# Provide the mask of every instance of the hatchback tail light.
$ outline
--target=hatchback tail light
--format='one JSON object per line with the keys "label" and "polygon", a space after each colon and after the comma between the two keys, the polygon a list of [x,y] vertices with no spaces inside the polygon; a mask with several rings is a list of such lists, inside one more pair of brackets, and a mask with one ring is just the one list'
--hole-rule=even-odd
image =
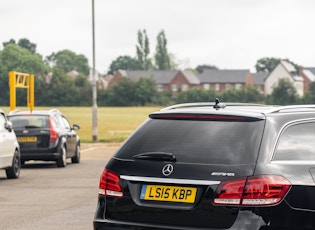
{"label": "hatchback tail light", "polygon": [[108,196],[121,197],[123,196],[122,189],[120,185],[120,177],[116,174],[106,169],[104,169],[100,179],[99,190],[100,188],[99,194],[101,195]]}
{"label": "hatchback tail light", "polygon": [[223,181],[219,186],[216,191],[213,203],[220,205],[229,205],[252,206],[257,206],[274,205],[280,203],[287,193],[291,186],[290,182],[282,176],[270,175],[263,175],[259,176],[256,176],[234,180]]}
{"label": "hatchback tail light", "polygon": [[49,141],[51,142],[55,142],[57,141],[59,137],[59,133],[55,130],[55,128],[53,124],[52,118],[50,116],[49,118],[50,133],[50,137]]}

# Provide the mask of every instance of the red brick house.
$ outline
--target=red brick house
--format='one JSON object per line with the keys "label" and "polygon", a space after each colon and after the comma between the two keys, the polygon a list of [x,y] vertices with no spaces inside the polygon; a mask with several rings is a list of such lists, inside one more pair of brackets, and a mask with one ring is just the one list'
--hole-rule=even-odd
{"label": "red brick house", "polygon": [[312,82],[315,81],[315,68],[306,68],[300,67],[300,76],[303,78],[304,82],[303,88],[304,92],[304,94],[308,92],[309,91],[309,87]]}
{"label": "red brick house", "polygon": [[156,82],[157,90],[160,91],[170,91],[174,92],[187,90],[194,87],[198,87],[204,89],[212,89],[218,92],[222,92],[231,89],[242,89],[248,86],[258,86],[263,94],[265,85],[264,83],[268,73],[256,73],[252,74],[249,69],[235,70],[204,69],[202,73],[195,74],[194,72],[188,70],[184,71],[178,70],[151,70],[147,71],[141,70],[140,71],[136,70],[118,70],[108,82],[108,87],[110,87],[122,77],[127,77],[137,82],[141,78],[152,78]]}
{"label": "red brick house", "polygon": [[122,77],[127,77],[137,82],[141,78],[152,78],[156,83],[158,91],[171,91],[175,92],[179,90],[179,89],[183,91],[193,87],[198,87],[200,82],[196,75],[190,71],[165,70],[147,70],[149,71],[143,70],[118,70],[108,84],[108,87],[111,87],[115,83]]}
{"label": "red brick house", "polygon": [[254,82],[253,77],[249,70],[223,70],[211,69],[207,69],[202,72],[203,73],[198,73],[197,76],[199,79],[201,88],[206,89],[206,90],[211,88],[212,89],[218,92],[222,92],[231,89],[239,89],[244,88],[248,85],[253,86]]}
{"label": "red brick house", "polygon": [[199,86],[200,82],[200,81],[194,73],[190,71],[177,71],[177,72],[174,77],[170,82],[169,86],[170,86],[171,91],[175,92],[179,90],[180,89],[181,91],[185,91],[193,87]]}
{"label": "red brick house", "polygon": [[252,73],[253,81],[255,86],[257,86],[260,90],[260,91],[263,95],[265,91],[265,80],[269,73],[267,72],[259,72],[255,73]]}

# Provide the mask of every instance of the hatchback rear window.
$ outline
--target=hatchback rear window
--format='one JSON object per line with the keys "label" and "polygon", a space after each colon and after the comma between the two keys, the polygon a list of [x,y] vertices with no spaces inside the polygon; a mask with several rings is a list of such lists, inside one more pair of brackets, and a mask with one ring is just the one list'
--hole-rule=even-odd
{"label": "hatchback rear window", "polygon": [[23,115],[21,116],[10,116],[9,119],[12,122],[13,126],[14,129],[25,128],[49,128],[49,125],[48,116],[38,115]]}
{"label": "hatchback rear window", "polygon": [[243,164],[254,163],[256,160],[263,132],[264,120],[239,121],[224,121],[216,120],[212,121],[206,120],[187,120],[149,119],[122,147],[117,153],[115,157],[125,159],[133,159],[133,155],[149,152],[165,152],[174,154],[177,162],[213,164]]}

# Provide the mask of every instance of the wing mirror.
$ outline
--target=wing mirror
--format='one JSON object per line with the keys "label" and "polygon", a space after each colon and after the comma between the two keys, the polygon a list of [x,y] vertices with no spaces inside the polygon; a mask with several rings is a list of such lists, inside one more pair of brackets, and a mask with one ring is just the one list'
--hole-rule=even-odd
{"label": "wing mirror", "polygon": [[74,130],[79,130],[80,128],[80,126],[76,124],[74,124],[72,128]]}
{"label": "wing mirror", "polygon": [[5,127],[10,133],[12,131],[13,127],[13,125],[11,121],[6,121],[5,123]]}

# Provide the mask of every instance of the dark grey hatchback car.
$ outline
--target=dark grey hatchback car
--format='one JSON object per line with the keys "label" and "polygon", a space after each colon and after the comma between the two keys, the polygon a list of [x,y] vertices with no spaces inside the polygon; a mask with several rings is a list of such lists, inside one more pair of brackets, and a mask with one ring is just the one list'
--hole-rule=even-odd
{"label": "dark grey hatchback car", "polygon": [[315,105],[279,106],[270,106],[247,104],[223,104],[218,101],[214,103],[198,103],[175,105],[149,115],[148,119],[133,133],[106,165],[100,180],[100,190],[94,220],[94,229],[239,229],[315,229]]}
{"label": "dark grey hatchback car", "polygon": [[52,109],[50,110],[20,111],[13,111],[9,113],[8,118],[13,124],[13,128],[16,134],[20,146],[21,156],[21,162],[23,163],[30,160],[55,161],[58,167],[65,167],[67,163],[67,158],[71,158],[72,163],[80,163],[80,140],[79,136],[76,132],[80,127],[76,125],[71,126],[69,122],[63,114],[58,109]]}

